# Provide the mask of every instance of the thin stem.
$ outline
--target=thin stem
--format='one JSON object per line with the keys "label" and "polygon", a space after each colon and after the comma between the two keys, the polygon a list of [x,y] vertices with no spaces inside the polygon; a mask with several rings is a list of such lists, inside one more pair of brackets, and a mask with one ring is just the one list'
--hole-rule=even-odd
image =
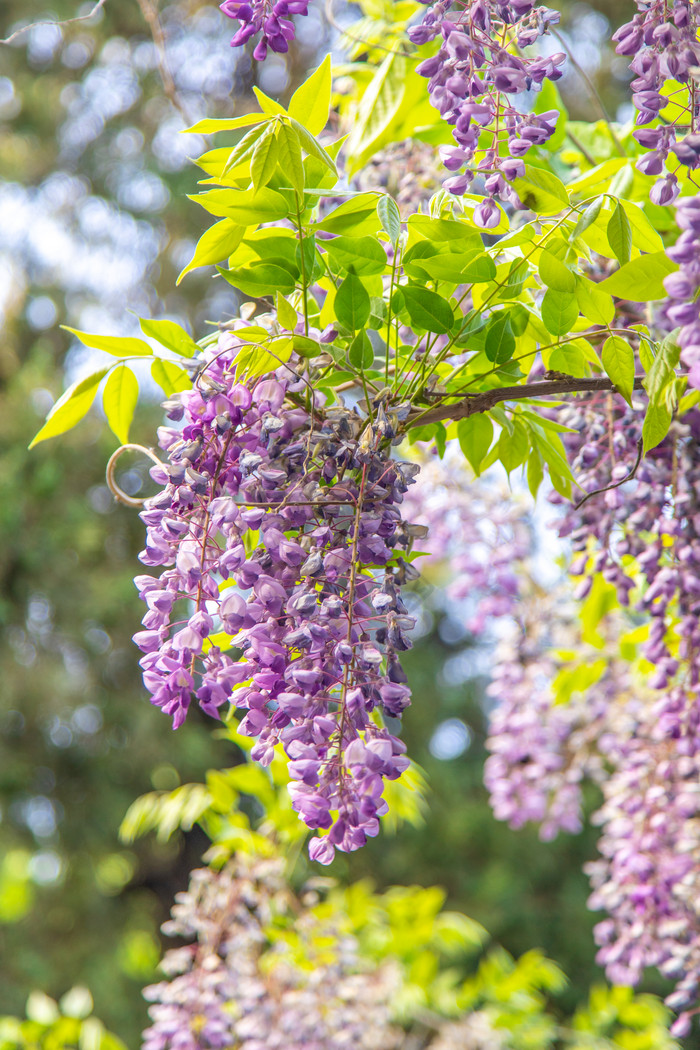
{"label": "thin stem", "polygon": [[62,27],[68,25],[89,20],[97,14],[103,7],[107,0],[97,0],[91,10],[86,14],[63,20],[41,20],[22,26],[8,37],[0,39],[0,45],[8,45],[12,43],[23,34],[39,26],[46,25]]}
{"label": "thin stem", "polygon": [[627,152],[622,145],[613,127],[611,119],[595,86],[584,69],[579,63],[566,41],[556,29],[550,26],[549,30],[565,50],[571,64],[584,82],[601,117],[606,124],[616,147],[621,156],[627,156]]}
{"label": "thin stem", "polygon": [[137,0],[141,12],[150,29],[156,51],[159,73],[164,93],[174,107],[180,113],[186,125],[191,123],[191,117],[181,99],[167,61],[165,39],[155,0]]}
{"label": "thin stem", "polygon": [[308,338],[309,330],[308,300],[307,298],[307,283],[306,264],[304,250],[304,239],[299,194],[295,191],[296,214],[297,220],[297,227],[300,251],[300,262],[302,278],[302,303],[304,319],[305,334]]}

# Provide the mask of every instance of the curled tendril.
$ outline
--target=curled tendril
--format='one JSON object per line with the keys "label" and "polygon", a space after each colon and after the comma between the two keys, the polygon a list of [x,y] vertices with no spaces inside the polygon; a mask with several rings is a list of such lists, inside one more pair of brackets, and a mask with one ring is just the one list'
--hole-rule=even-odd
{"label": "curled tendril", "polygon": [[119,447],[111,456],[107,464],[105,475],[108,488],[117,501],[128,507],[139,508],[143,506],[147,497],[131,497],[117,483],[115,477],[116,465],[121,456],[126,452],[138,452],[151,459],[154,464],[161,466],[162,462],[150,448],[134,443],[128,443]]}

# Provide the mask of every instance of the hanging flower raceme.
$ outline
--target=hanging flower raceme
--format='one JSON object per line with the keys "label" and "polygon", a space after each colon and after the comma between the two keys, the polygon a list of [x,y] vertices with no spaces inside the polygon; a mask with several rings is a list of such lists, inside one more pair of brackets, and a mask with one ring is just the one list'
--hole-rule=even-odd
{"label": "hanging flower raceme", "polygon": [[254,0],[248,3],[244,0],[224,0],[219,7],[228,17],[238,20],[240,26],[231,41],[231,46],[241,46],[254,36],[260,34],[252,55],[256,61],[262,61],[267,57],[268,49],[278,53],[286,53],[295,35],[294,23],[287,16],[294,15],[307,15],[309,0]]}
{"label": "hanging flower raceme", "polygon": [[501,2],[494,0],[438,0],[428,11],[421,24],[408,30],[412,42],[421,45],[439,36],[443,39],[438,53],[418,65],[417,71],[428,78],[431,100],[447,123],[454,126],[455,147],[440,147],[444,165],[455,173],[443,185],[454,194],[464,194],[478,175],[485,179],[486,198],[475,210],[475,222],[487,229],[498,225],[501,216],[495,200],[521,204],[510,183],[525,172],[523,158],[534,145],[543,145],[554,132],[559,113],[553,110],[541,113],[525,112],[513,98],[548,80],[557,80],[562,75],[563,53],[531,58],[520,53],[559,20],[559,13],[528,0]]}
{"label": "hanging flower raceme", "polygon": [[664,314],[671,329],[681,326],[677,336],[682,362],[689,370],[688,381],[691,386],[700,389],[700,194],[679,201],[676,211],[677,223],[682,232],[674,246],[668,249],[668,256],[680,266],[679,271],[666,277],[663,285],[671,301],[664,304]]}
{"label": "hanging flower raceme", "polygon": [[165,404],[170,418],[181,426],[160,428],[159,439],[169,461],[151,472],[164,490],[146,503],[142,516],[147,526],[147,544],[140,558],[148,566],[166,566],[160,577],[142,576],[135,581],[148,610],[135,641],[143,651],[144,681],[155,703],[181,725],[194,698],[205,713],[216,716],[226,703],[244,712],[239,731],[257,739],[251,756],[267,765],[279,743],[289,756],[294,806],[310,828],[329,831],[311,842],[311,857],[328,864],[336,848],[353,851],[378,832],[378,817],[387,809],[382,797],[384,779],[396,779],[406,767],[405,748],[383,725],[382,714],[398,717],[409,702],[409,691],[397,655],[411,646],[407,633],[413,625],[400,596],[401,584],[418,574],[402,556],[424,529],[402,521],[400,503],[419,467],[390,458],[395,423],[379,403],[368,421],[339,404],[321,413],[312,400],[306,409],[307,382],[287,366],[254,382],[242,380],[237,373],[235,335],[227,334],[208,352],[196,387]]}
{"label": "hanging flower raceme", "polygon": [[[633,100],[637,110],[635,138],[646,151],[636,164],[640,171],[659,177],[650,194],[655,204],[665,205],[671,203],[678,195],[680,187],[675,173],[665,170],[670,160],[692,169],[700,166],[700,130],[697,123],[700,113],[700,99],[694,79],[700,60],[700,43],[697,38],[700,27],[700,4],[693,0],[637,0],[637,12],[631,21],[619,28],[613,36],[618,54],[634,56],[630,65],[636,76],[632,82]],[[683,86],[671,93],[671,100],[680,102],[681,116],[675,116],[656,127],[644,127],[657,121],[660,113],[669,103],[669,97],[661,90],[670,80]]]}

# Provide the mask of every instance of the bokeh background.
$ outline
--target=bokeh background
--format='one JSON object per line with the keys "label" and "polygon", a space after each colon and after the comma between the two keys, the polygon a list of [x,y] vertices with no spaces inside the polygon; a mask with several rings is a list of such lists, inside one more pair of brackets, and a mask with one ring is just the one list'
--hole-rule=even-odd
{"label": "bokeh background", "polygon": [[[145,791],[201,778],[208,767],[236,762],[236,755],[195,716],[179,734],[146,700],[130,638],[142,615],[132,584],[143,532],[135,513],[114,504],[104,483],[104,465],[115,444],[98,416],[59,441],[25,451],[54,397],[87,366],[86,357],[59,324],[114,334],[132,334],[139,315],[176,318],[201,337],[208,322],[230,316],[236,305],[231,288],[197,270],[176,289],[175,279],[204,227],[204,215],[187,200],[197,176],[188,158],[202,152],[203,141],[179,132],[202,115],[228,115],[254,107],[253,83],[285,101],[320,53],[335,45],[337,36],[316,4],[298,26],[298,43],[289,56],[274,56],[260,69],[228,46],[232,25],[209,0],[107,0],[95,18],[63,27],[36,26],[0,50],[0,551],[0,1013],[20,1012],[32,987],[56,996],[79,981],[93,990],[97,1014],[132,1047],[146,1018],[139,988],[153,979],[160,951],[159,926],[207,844],[197,831],[161,845],[147,839],[126,850],[116,832],[130,801]],[[451,906],[465,910],[515,954],[538,945],[561,964],[571,979],[567,1005],[574,1006],[598,978],[581,864],[595,854],[593,833],[544,845],[530,832],[513,833],[493,820],[481,782],[485,733],[483,689],[488,666],[436,590],[423,619],[423,635],[406,661],[416,701],[403,720],[409,752],[427,771],[431,787],[426,824],[381,837],[368,848],[336,864],[335,873],[348,880],[369,875],[380,885],[415,882],[445,886]],[[609,113],[623,120],[629,113],[627,64],[610,49],[609,36],[634,10],[630,1],[563,4],[562,32]],[[6,38],[27,22],[88,14],[93,5],[75,0],[0,0],[0,37]],[[559,85],[572,118],[596,119],[597,107],[579,72],[572,68]],[[133,437],[149,445],[159,418],[157,393],[146,383]],[[158,11],[172,83],[164,72],[145,13]],[[357,9],[337,1],[334,17],[350,23]],[[136,492],[143,480],[134,467],[122,480]]]}

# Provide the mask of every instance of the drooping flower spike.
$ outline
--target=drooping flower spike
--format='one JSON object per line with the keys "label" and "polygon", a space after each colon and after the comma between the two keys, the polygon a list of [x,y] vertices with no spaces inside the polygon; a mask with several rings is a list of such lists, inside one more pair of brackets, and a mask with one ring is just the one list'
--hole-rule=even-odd
{"label": "drooping flower spike", "polygon": [[[462,196],[479,175],[484,178],[485,200],[474,210],[476,223],[486,229],[499,225],[500,215],[496,200],[520,206],[519,200],[510,183],[525,172],[523,158],[534,145],[543,145],[555,131],[558,111],[535,113],[524,110],[514,97],[542,84],[545,79],[555,81],[561,77],[565,54],[557,53],[549,56],[525,57],[521,52],[559,20],[559,13],[528,0],[511,0],[507,3],[490,0],[438,0],[428,11],[420,25],[408,29],[411,40],[419,46],[439,36],[443,39],[438,53],[419,64],[417,71],[428,78],[431,100],[445,121],[454,127],[453,135],[457,145],[440,147],[442,160],[449,171],[456,172],[443,183],[449,191]],[[489,143],[484,149],[484,135],[490,135]]]}

